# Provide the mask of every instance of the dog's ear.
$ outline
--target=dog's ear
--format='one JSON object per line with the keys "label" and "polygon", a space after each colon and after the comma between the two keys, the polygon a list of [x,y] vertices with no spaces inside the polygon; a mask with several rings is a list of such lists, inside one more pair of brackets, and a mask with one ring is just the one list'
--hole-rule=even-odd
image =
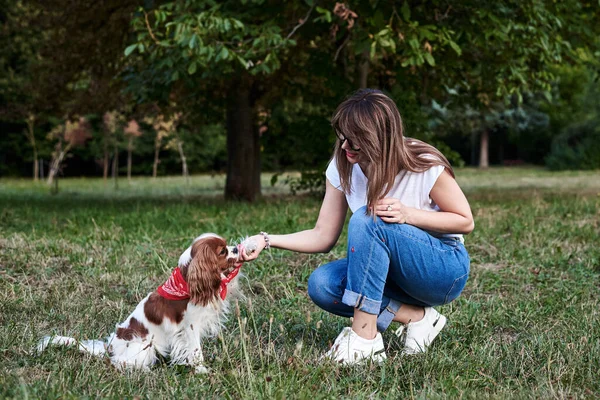
{"label": "dog's ear", "polygon": [[217,250],[222,240],[215,238],[206,238],[195,243],[192,247],[192,260],[187,269],[187,281],[190,294],[190,302],[204,306],[218,298],[221,281],[221,268]]}

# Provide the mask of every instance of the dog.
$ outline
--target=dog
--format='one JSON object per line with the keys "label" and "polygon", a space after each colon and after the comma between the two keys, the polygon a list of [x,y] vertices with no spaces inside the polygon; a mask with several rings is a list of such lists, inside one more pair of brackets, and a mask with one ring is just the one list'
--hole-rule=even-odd
{"label": "dog", "polygon": [[42,353],[49,345],[77,346],[80,351],[97,356],[109,356],[111,363],[119,369],[137,369],[148,370],[161,356],[169,359],[171,365],[187,365],[197,373],[205,373],[209,371],[204,365],[202,346],[203,339],[217,335],[222,327],[230,308],[230,297],[243,297],[239,288],[238,275],[242,264],[240,257],[243,247],[252,252],[255,243],[243,243],[237,246],[228,246],[224,238],[212,233],[208,233],[197,237],[189,248],[180,257],[178,265],[166,282],[144,298],[124,322],[117,324],[116,329],[106,340],[92,340],[80,341],[72,337],[58,336],[46,336],[39,342],[37,350]]}

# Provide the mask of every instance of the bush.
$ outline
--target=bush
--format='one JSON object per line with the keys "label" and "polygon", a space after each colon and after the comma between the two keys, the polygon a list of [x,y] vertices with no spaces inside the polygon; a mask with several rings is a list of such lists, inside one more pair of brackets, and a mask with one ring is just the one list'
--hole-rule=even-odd
{"label": "bush", "polygon": [[558,170],[577,169],[579,170],[600,169],[600,121],[596,118],[582,123],[577,123],[567,127],[562,133],[553,140],[551,152],[545,159],[546,165],[550,170]]}

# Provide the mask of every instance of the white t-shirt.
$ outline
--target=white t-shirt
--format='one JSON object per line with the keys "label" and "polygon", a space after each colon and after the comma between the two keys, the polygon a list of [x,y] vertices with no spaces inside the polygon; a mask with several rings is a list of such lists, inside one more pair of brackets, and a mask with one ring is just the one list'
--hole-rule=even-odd
{"label": "white t-shirt", "polygon": [[[396,177],[394,185],[390,191],[386,196],[400,200],[406,206],[422,210],[434,212],[439,212],[440,210],[436,203],[430,198],[430,192],[438,178],[443,172],[445,167],[438,165],[432,167],[426,171],[418,173],[407,171],[400,172]],[[367,205],[367,184],[368,180],[357,162],[353,166],[351,184],[351,193],[345,194],[349,207],[353,213],[360,208]],[[339,174],[336,162],[335,158],[330,162],[326,171],[326,176],[330,183],[337,189],[342,191]],[[464,240],[462,234],[451,234],[428,231],[427,232],[436,237],[457,237],[462,243]]]}

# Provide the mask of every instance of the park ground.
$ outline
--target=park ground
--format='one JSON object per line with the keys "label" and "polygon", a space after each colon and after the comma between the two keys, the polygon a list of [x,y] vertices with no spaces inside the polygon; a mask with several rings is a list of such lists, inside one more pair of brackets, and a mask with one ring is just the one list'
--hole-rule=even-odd
{"label": "park ground", "polygon": [[307,195],[290,196],[282,178],[272,187],[264,174],[263,199],[253,204],[222,201],[223,176],[194,176],[189,179],[171,178],[120,180],[117,188],[99,179],[61,179],[58,194],[51,195],[44,183],[0,179],[0,398],[308,398],[313,399],[332,398],[600,398],[600,175],[599,171],[551,173],[537,168],[494,168],[486,170],[457,169],[458,180],[471,203],[477,227],[465,240],[472,259],[470,280],[460,299],[439,309],[450,321],[427,354],[409,357],[400,356],[401,344],[389,329],[384,335],[389,360],[382,365],[347,368],[321,364],[316,360],[348,322],[319,310],[306,295],[307,278],[317,265],[345,256],[346,230],[330,254],[307,255],[275,250],[244,266],[243,287],[248,300],[238,303],[221,336],[207,342],[204,351],[211,374],[198,376],[183,368],[157,367],[148,373],[118,372],[102,359],[90,358],[70,349],[50,349],[41,355],[34,352],[37,341],[46,334],[63,334],[85,338],[100,338],[109,334],[147,293],[163,281],[193,237],[208,230],[234,240],[261,230],[282,233],[313,227],[321,199]]}

